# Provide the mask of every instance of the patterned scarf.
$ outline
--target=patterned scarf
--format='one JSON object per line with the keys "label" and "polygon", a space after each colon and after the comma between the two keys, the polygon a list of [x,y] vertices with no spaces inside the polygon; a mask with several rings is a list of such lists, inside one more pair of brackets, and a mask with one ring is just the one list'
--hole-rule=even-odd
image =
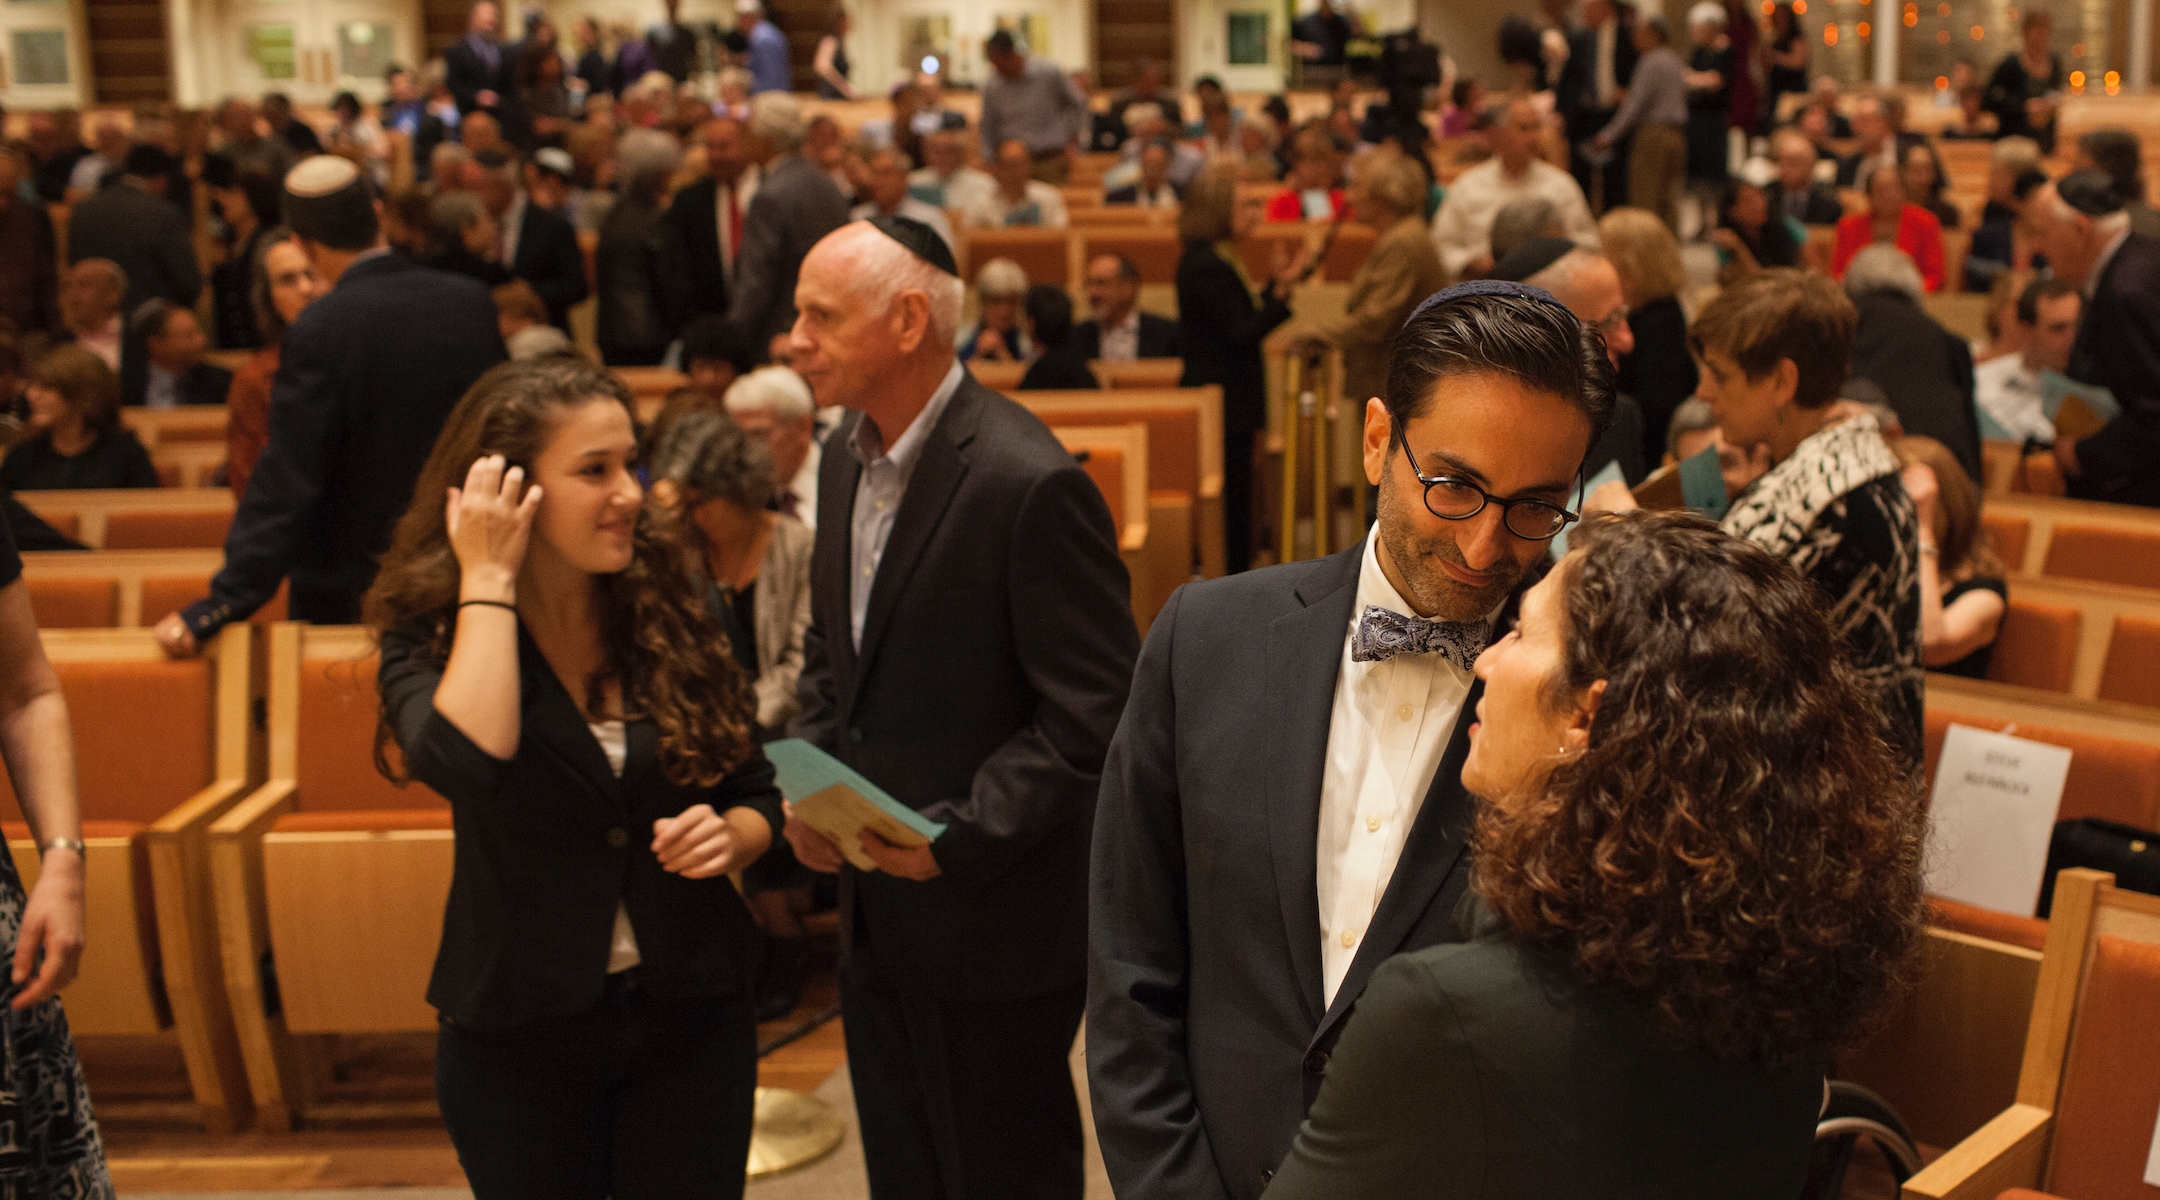
{"label": "patterned scarf", "polygon": [[1820,515],[1839,499],[1875,479],[1900,472],[1900,464],[1881,435],[1879,425],[1872,415],[1860,414],[1828,426],[1805,439],[1786,460],[1778,464],[1741,494],[1722,520],[1724,530],[1754,542],[1781,557],[1788,557]]}

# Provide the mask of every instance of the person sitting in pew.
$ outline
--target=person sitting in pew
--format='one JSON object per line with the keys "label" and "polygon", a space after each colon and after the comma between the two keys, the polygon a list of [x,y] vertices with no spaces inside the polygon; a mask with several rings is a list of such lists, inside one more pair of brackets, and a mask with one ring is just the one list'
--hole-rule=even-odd
{"label": "person sitting in pew", "polygon": [[[1299,132],[1293,140],[1293,162],[1283,190],[1271,197],[1266,208],[1266,219],[1271,222],[1340,220],[1348,217],[1351,206],[1343,184],[1345,153],[1323,126],[1311,125]],[[1422,216],[1422,204],[1415,211]]]}
{"label": "person sitting in pew", "polygon": [[1708,401],[1697,398],[1685,401],[1674,410],[1666,437],[1666,449],[1660,465],[1669,466],[1693,457],[1707,449],[1716,449],[1728,500],[1738,496],[1771,467],[1767,449],[1759,444],[1751,448],[1738,446],[1726,440]]}
{"label": "person sitting in pew", "polygon": [[1998,355],[1974,367],[1975,403],[2014,440],[2045,446],[2053,444],[2057,433],[2043,406],[2042,370],[2066,371],[2084,303],[2082,294],[2071,284],[2053,278],[2031,282],[2023,288],[2001,318],[2007,322],[2018,351]]}
{"label": "person sitting in pew", "polygon": [[1946,446],[1932,438],[1915,435],[1895,440],[1890,448],[1904,466],[1900,476],[1916,507],[1922,537],[1919,545],[1923,661],[1929,670],[1984,680],[2008,605],[2004,569],[1981,522],[1982,493]]}
{"label": "person sitting in pew", "polygon": [[1048,284],[1036,284],[1027,289],[1024,304],[1031,339],[1041,352],[1022,377],[1018,387],[1024,390],[1061,389],[1098,389],[1101,385],[1088,367],[1087,359],[1073,331],[1071,300],[1062,289]]}
{"label": "person sitting in pew", "polygon": [[27,395],[30,413],[26,436],[0,460],[0,485],[11,491],[82,489],[155,488],[161,482],[141,441],[119,423],[119,379],[96,354],[77,345],[61,345],[50,350],[34,365]]}
{"label": "person sitting in pew", "polygon": [[931,206],[953,211],[965,211],[980,202],[987,202],[997,191],[997,182],[987,172],[966,163],[967,141],[964,129],[942,128],[923,137],[923,146],[926,165],[909,173],[909,195]]}
{"label": "person sitting in pew", "polygon": [[1940,222],[1931,212],[1908,199],[1904,184],[1897,171],[1876,171],[1867,180],[1870,210],[1849,214],[1837,224],[1831,275],[1841,281],[1852,258],[1871,245],[1893,245],[1907,254],[1919,268],[1925,291],[1931,294],[1941,289],[1945,276],[1945,253]]}
{"label": "person sitting in pew", "polygon": [[1123,254],[1107,253],[1098,255],[1086,265],[1086,286],[1093,317],[1077,326],[1073,333],[1082,358],[1126,363],[1141,358],[1175,358],[1181,355],[1182,341],[1179,322],[1137,309],[1141,274],[1136,264]]}
{"label": "person sitting in pew", "polygon": [[994,169],[995,189],[987,195],[976,197],[961,213],[962,226],[967,230],[1017,228],[1065,229],[1069,222],[1063,193],[1056,187],[1032,178],[1034,162],[1025,142],[1009,138],[998,147]]}
{"label": "person sitting in pew", "polygon": [[1030,283],[1023,268],[1011,260],[1000,258],[984,264],[975,279],[978,302],[978,319],[974,325],[962,331],[956,354],[961,362],[982,361],[1022,362],[1033,359],[1035,352],[1022,327],[1022,305]]}
{"label": "person sitting in pew", "polygon": [[1105,190],[1105,205],[1136,205],[1159,208],[1176,208],[1182,201],[1182,189],[1174,180],[1172,168],[1177,149],[1176,144],[1164,138],[1155,138],[1143,145],[1138,154],[1138,177],[1126,186]]}
{"label": "person sitting in pew", "polygon": [[1266,1193],[1267,1200],[1357,1196],[1487,1197],[1504,1177],[1508,1194],[1559,1200],[1600,1197],[1788,1195],[1802,1189],[1833,1054],[1858,1040],[1914,971],[1925,924],[1921,862],[1924,814],[1910,777],[1881,740],[1868,689],[1843,663],[1821,593],[1781,557],[1686,514],[1587,519],[1571,537],[1568,556],[1524,597],[1517,627],[1476,660],[1483,693],[1461,782],[1485,800],[1473,824],[1474,884],[1454,919],[1468,939],[1395,956],[1375,970],[1328,1062],[1310,1113]]}
{"label": "person sitting in pew", "polygon": [[193,311],[161,298],[153,298],[140,305],[131,318],[128,331],[131,344],[124,348],[122,367],[122,404],[162,410],[183,405],[216,405],[226,403],[234,374],[203,359],[208,340]]}

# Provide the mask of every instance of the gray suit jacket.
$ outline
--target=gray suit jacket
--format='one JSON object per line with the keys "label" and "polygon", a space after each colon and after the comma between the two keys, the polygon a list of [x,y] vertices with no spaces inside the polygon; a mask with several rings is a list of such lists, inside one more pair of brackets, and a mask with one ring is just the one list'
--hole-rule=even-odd
{"label": "gray suit jacket", "polygon": [[848,221],[848,203],[827,175],[798,154],[790,153],[770,163],[745,215],[742,244],[737,255],[733,294],[729,297],[727,319],[762,353],[772,337],[791,328],[795,319],[794,294],[802,261],[815,243]]}
{"label": "gray suit jacket", "polygon": [[799,521],[781,516],[775,523],[774,535],[755,583],[755,628],[752,632],[759,672],[755,685],[759,726],[770,728],[782,727],[800,708],[797,688],[803,665],[804,641],[811,618],[810,564],[815,541],[814,534]]}
{"label": "gray suit jacket", "polygon": [[1676,1038],[1656,1012],[1574,980],[1564,953],[1525,946],[1514,938],[1472,897],[1457,915],[1472,941],[1399,955],[1374,972],[1307,1119],[1266,1200],[1360,1200],[1416,1196],[1428,1200],[1771,1200],[1801,1193],[1823,1093],[1820,1069],[1774,1069],[1715,1057]]}
{"label": "gray suit jacket", "polygon": [[[1451,914],[1467,883],[1470,801],[1460,784],[1469,721],[1458,719],[1367,935],[1331,1005],[1323,1003],[1317,864],[1319,805],[1334,695],[1363,552],[1362,544],[1334,556],[1192,584],[1176,592],[1151,627],[1104,774],[1092,848],[1087,1048],[1094,1115],[1109,1178],[1122,1200],[1248,1200],[1259,1195],[1288,1148],[1317,1090],[1343,1023],[1380,962],[1396,952],[1459,939]],[[1483,691],[1473,684],[1462,712],[1472,712]]]}

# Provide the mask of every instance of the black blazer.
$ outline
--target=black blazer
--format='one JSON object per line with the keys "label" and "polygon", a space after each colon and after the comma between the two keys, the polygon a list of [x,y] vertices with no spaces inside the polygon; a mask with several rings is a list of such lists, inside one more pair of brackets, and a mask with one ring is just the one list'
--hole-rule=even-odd
{"label": "black blazer", "polygon": [[685,322],[690,288],[681,247],[665,213],[639,196],[625,196],[612,206],[600,229],[596,255],[597,296],[596,341],[607,364],[657,365]]}
{"label": "black blazer", "polygon": [[668,213],[685,256],[689,277],[688,310],[693,314],[726,314],[729,299],[715,210],[718,181],[708,175],[691,183],[676,193]]}
{"label": "black blazer", "polygon": [[1088,840],[1103,759],[1125,700],[1138,640],[1110,509],[1091,480],[1037,417],[968,376],[928,436],[901,502],[874,581],[859,651],[850,633],[851,516],[862,468],[850,446],[855,416],[828,437],[820,477],[818,534],[812,564],[812,613],[800,686],[804,708],[790,729],[843,760],[901,801],[950,827],[933,848],[942,875],[924,883],[844,867],[839,884],[843,955],[878,983],[910,993],[973,1001],[1013,1000],[1079,984],[1085,973]]}
{"label": "black blazer", "polygon": [[1460,915],[1472,940],[1397,956],[1377,970],[1345,1032],[1314,1107],[1267,1195],[1268,1200],[1359,1200],[1415,1196],[1430,1200],[1483,1200],[1500,1196],[1563,1200],[1665,1200],[1795,1196],[1802,1191],[1824,1088],[1820,1069],[1773,1069],[1721,1059],[1679,1041],[1655,1012],[1576,982],[1563,953],[1527,947],[1511,938],[1481,903],[1470,897]]}
{"label": "black blazer", "polygon": [[1291,315],[1288,303],[1264,288],[1257,305],[1235,269],[1218,255],[1212,242],[1188,241],[1180,258],[1175,276],[1181,326],[1207,332],[1185,348],[1181,388],[1218,384],[1223,390],[1225,434],[1251,434],[1266,427],[1266,375],[1260,347],[1264,338]]}
{"label": "black blazer", "polygon": [[[1141,311],[1138,341],[1138,358],[1180,358],[1183,349],[1180,325],[1178,321]],[[1091,319],[1076,325],[1073,333],[1084,359],[1101,358],[1101,322]]]}
{"label": "black blazer", "polygon": [[[1844,215],[1842,204],[1834,187],[1822,184],[1810,185],[1804,196],[1801,213],[1797,214],[1803,224],[1814,225],[1834,224]],[[1787,207],[1789,198],[1781,184],[1773,183],[1766,191],[1772,214],[1776,216],[1789,215]]]}
{"label": "black blazer", "polygon": [[2160,242],[2131,233],[2103,270],[2091,301],[2084,310],[2066,373],[2072,378],[2111,389],[2123,412],[2097,433],[2076,444],[2081,475],[2071,481],[2071,494],[2081,498],[2160,507],[2160,327],[2153,314],[2160,311]]}
{"label": "black blazer", "polygon": [[529,201],[525,204],[511,273],[532,286],[546,305],[550,323],[568,333],[567,310],[590,295],[583,257],[574,227],[566,219]]}
{"label": "black blazer", "polygon": [[66,259],[70,266],[86,258],[105,258],[117,263],[129,280],[123,310],[130,314],[145,300],[158,296],[183,307],[193,307],[204,282],[192,243],[189,220],[178,206],[141,188],[122,182],[104,188],[74,206],[68,223]]}
{"label": "black blazer", "polygon": [[[1461,938],[1450,917],[1468,882],[1466,843],[1472,808],[1460,782],[1470,721],[1458,718],[1384,896],[1332,1005],[1324,1006],[1316,875],[1319,805],[1334,695],[1363,552],[1363,544],[1330,557],[1188,585],[1175,592],[1150,629],[1103,778],[1093,845],[1087,1049],[1094,1121],[1111,1184],[1122,1198],[1257,1198],[1288,1148],[1318,1089],[1340,1029],[1376,967],[1392,954]],[[1472,713],[1483,692],[1475,682],[1462,709]]]}
{"label": "black blazer", "polygon": [[1904,293],[1881,289],[1858,296],[1855,302],[1858,318],[1850,368],[1852,376],[1880,384],[1908,434],[1926,435],[1946,445],[1973,481],[1981,481],[1980,438],[1972,358],[1967,341],[1945,329]]}
{"label": "black blazer", "polygon": [[[186,405],[220,405],[225,404],[234,375],[231,371],[207,362],[199,362],[179,378],[179,403]],[[139,406],[145,403],[150,370],[146,357],[137,346],[132,354],[124,344],[122,367],[123,405]]]}
{"label": "black blazer", "polygon": [[1700,375],[1688,343],[1685,315],[1676,297],[1665,297],[1631,311],[1628,321],[1636,347],[1618,363],[1618,389],[1634,397],[1641,410],[1641,450],[1645,464],[1653,467],[1662,461],[1671,415],[1678,406],[1695,394]]}
{"label": "black blazer", "polygon": [[269,600],[289,573],[292,617],[322,623],[352,623],[395,523],[410,504],[416,478],[450,410],[479,376],[506,356],[491,295],[480,283],[420,266],[386,251],[348,266],[329,293],[307,307],[286,333],[273,389],[269,438],[227,535],[224,566],[212,581],[210,596],[182,612],[198,639],[205,639],[230,620],[243,619]]}
{"label": "black blazer", "polygon": [[[1598,31],[1586,28],[1568,33],[1569,55],[1555,87],[1556,107],[1564,119],[1569,140],[1575,142],[1595,136],[1618,106],[1602,107],[1597,104],[1595,70]],[[1613,72],[1617,88],[1627,89],[1640,54],[1633,42],[1630,27],[1620,22],[1614,41]]]}
{"label": "black blazer", "polygon": [[1100,389],[1101,383],[1088,367],[1088,355],[1081,352],[1075,337],[1069,336],[1066,342],[1048,351],[1028,367],[1018,385],[1019,390]]}
{"label": "black blazer", "polygon": [[409,625],[384,631],[379,682],[385,715],[413,776],[451,801],[456,845],[454,874],[427,999],[450,1023],[482,1029],[508,1028],[534,1019],[582,1013],[601,999],[618,903],[627,908],[639,947],[641,989],[665,999],[728,996],[747,988],[757,932],[745,905],[726,875],[696,881],[666,872],[650,849],[653,823],[705,802],[718,812],[745,806],[765,817],[776,834],[784,821],[772,768],[760,748],[715,788],[675,784],[661,770],[656,726],[649,719],[627,722],[625,766],[618,780],[577,707],[521,624],[518,637],[521,735],[515,755],[503,761],[479,748],[433,707],[444,667],[424,654],[431,631]]}
{"label": "black blazer", "polygon": [[498,106],[514,92],[516,46],[505,43],[497,43],[498,66],[492,71],[463,34],[443,50],[447,85],[454,97],[461,114],[473,111],[478,105],[478,93],[483,90],[492,90],[498,93]]}

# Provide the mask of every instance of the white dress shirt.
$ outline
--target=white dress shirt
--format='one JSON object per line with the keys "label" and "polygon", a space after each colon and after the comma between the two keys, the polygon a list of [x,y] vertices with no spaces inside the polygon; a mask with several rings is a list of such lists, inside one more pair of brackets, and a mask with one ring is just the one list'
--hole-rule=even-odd
{"label": "white dress shirt", "polygon": [[1541,160],[1531,159],[1521,177],[1506,176],[1498,157],[1466,170],[1449,188],[1433,222],[1431,237],[1449,279],[1459,278],[1469,263],[1490,251],[1490,236],[1495,217],[1503,207],[1518,200],[1541,198],[1550,202],[1566,236],[1587,250],[1599,248],[1597,226],[1588,209],[1580,186],[1569,173]]}
{"label": "white dress shirt", "polygon": [[1323,978],[1323,1004],[1331,1006],[1390,881],[1472,683],[1472,676],[1437,654],[1406,654],[1378,662],[1353,662],[1352,643],[1358,617],[1369,604],[1410,616],[1417,615],[1388,581],[1376,558],[1376,530],[1366,538],[1352,618],[1346,629],[1332,711],[1320,801],[1316,858]]}
{"label": "white dress shirt", "polygon": [[507,269],[514,267],[522,230],[522,224],[528,200],[526,193],[521,189],[515,192],[511,203],[500,220],[500,264]]}
{"label": "white dress shirt", "polygon": [[2021,354],[2006,354],[1980,364],[1974,369],[1976,402],[2015,440],[2031,439],[2050,446],[2057,436],[2054,427],[2045,414],[2040,373],[2027,365]]}
{"label": "white dress shirt", "polygon": [[963,225],[969,229],[994,229],[1018,227],[1037,227],[1049,229],[1062,229],[1068,227],[1068,212],[1060,188],[1031,179],[1027,183],[1023,198],[1017,202],[1009,200],[1000,189],[977,200],[962,211]]}
{"label": "white dress shirt", "polygon": [[93,332],[76,332],[76,343],[97,355],[108,367],[117,372],[120,368],[122,333],[122,318],[117,314]]}
{"label": "white dress shirt", "polygon": [[1101,329],[1099,356],[1102,360],[1113,362],[1129,362],[1138,359],[1140,328],[1140,312],[1136,307],[1128,312],[1125,318],[1114,325],[1104,324]]}
{"label": "white dress shirt", "polygon": [[735,240],[736,221],[730,221],[730,204],[741,217],[746,218],[749,205],[757,189],[760,179],[759,167],[752,165],[746,168],[733,184],[722,181],[717,183],[715,194],[715,223],[722,264],[723,279],[732,287],[736,255],[739,249]]}
{"label": "white dress shirt", "polygon": [[956,359],[926,404],[906,430],[880,450],[872,443],[870,431],[877,427],[866,413],[855,427],[849,447],[863,466],[852,509],[851,547],[851,624],[854,644],[859,650],[876,573],[909,480],[934,427],[967,373]]}

